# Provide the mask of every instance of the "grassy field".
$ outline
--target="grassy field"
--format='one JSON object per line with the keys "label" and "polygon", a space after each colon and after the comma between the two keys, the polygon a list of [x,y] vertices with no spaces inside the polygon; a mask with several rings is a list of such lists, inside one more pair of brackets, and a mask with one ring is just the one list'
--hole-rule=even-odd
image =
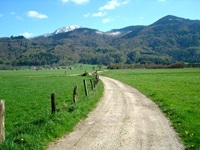
{"label": "grassy field", "polygon": [[[28,70],[24,71],[0,71],[0,99],[6,100],[5,101],[6,110],[5,125],[6,140],[0,146],[0,150],[23,150],[27,149],[29,150],[44,149],[52,140],[61,136],[65,133],[72,131],[74,126],[82,119],[86,118],[87,114],[93,109],[102,95],[103,89],[103,85],[100,81],[94,91],[91,91],[91,86],[89,80],[93,77],[70,76],[73,74],[78,74],[93,70],[92,66],[82,66],[78,65],[72,70],[64,70],[32,71]],[[53,91],[56,97],[56,114],[51,114],[51,101],[50,96]],[[73,90],[76,84],[78,86],[77,97],[78,103],[77,101],[76,106],[73,102]],[[85,96],[83,83],[83,79],[87,80],[89,95],[88,97]]]}
{"label": "grassy field", "polygon": [[191,149],[200,150],[200,69],[180,69],[166,70],[113,70],[106,73],[107,76],[120,80],[138,89],[158,104],[163,111],[166,115],[171,121],[175,129],[178,133],[186,147],[186,149]]}

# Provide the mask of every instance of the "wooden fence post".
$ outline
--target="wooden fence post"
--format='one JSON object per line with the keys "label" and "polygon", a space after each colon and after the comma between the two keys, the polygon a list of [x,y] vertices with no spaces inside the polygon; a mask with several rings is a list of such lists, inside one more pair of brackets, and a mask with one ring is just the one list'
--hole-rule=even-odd
{"label": "wooden fence post", "polygon": [[5,130],[4,125],[5,111],[4,100],[1,100],[0,103],[0,142],[3,142],[5,139]]}
{"label": "wooden fence post", "polygon": [[91,86],[92,92],[94,89],[94,87],[92,79],[90,79]]}
{"label": "wooden fence post", "polygon": [[87,84],[85,79],[82,81],[84,81],[84,85],[85,91],[86,96],[88,96]]}
{"label": "wooden fence post", "polygon": [[98,85],[99,80],[99,76],[97,72],[96,75],[96,81]]}
{"label": "wooden fence post", "polygon": [[93,81],[94,85],[94,89],[96,86],[96,79],[94,77]]}
{"label": "wooden fence post", "polygon": [[97,70],[94,74],[94,86],[95,88],[98,83],[99,81],[99,76]]}
{"label": "wooden fence post", "polygon": [[55,102],[55,94],[53,92],[51,95],[51,102],[52,114],[55,113],[56,109]]}
{"label": "wooden fence post", "polygon": [[77,90],[78,86],[76,85],[74,88],[73,95],[73,100],[75,104],[77,100],[76,99]]}

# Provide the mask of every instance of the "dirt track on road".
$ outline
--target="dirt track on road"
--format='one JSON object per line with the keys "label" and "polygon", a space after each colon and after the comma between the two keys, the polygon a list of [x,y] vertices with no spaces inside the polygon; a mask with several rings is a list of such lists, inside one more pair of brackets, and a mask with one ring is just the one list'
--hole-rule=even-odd
{"label": "dirt track on road", "polygon": [[161,112],[159,108],[150,100],[145,96],[135,89],[123,83],[116,80],[105,77],[101,77],[105,87],[104,95],[94,111],[89,114],[88,118],[80,122],[76,127],[73,132],[52,143],[47,150],[180,150],[184,149],[183,145],[178,141],[176,134],[172,128],[170,123]]}

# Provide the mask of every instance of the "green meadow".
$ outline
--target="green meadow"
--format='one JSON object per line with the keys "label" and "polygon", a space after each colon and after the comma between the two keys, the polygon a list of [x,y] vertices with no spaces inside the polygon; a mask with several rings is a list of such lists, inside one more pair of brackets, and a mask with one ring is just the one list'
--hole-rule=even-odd
{"label": "green meadow", "polygon": [[[103,93],[103,85],[101,81],[92,92],[89,80],[94,78],[91,76],[83,77],[76,74],[80,74],[86,71],[94,71],[94,67],[88,66],[76,65],[73,70],[45,70],[33,71],[29,70],[17,71],[0,71],[0,99],[5,101],[6,112],[5,121],[5,133],[6,139],[0,146],[0,150],[22,150],[29,149],[27,150],[45,149],[50,142],[73,130],[74,126],[81,120],[87,117],[87,114],[93,109]],[[56,103],[56,113],[51,115],[51,99],[50,97],[51,93],[55,93]],[[73,90],[76,85],[78,86],[77,95],[77,103],[74,105],[73,98]],[[88,88],[89,96],[85,96],[83,80],[86,79]]]}
{"label": "green meadow", "polygon": [[174,127],[182,141],[185,145],[186,149],[190,149],[199,150],[200,148],[200,69],[166,69],[160,70],[112,70],[105,73],[108,77],[115,78],[136,88],[146,95],[156,103],[157,103],[162,110],[165,114],[171,121]]}
{"label": "green meadow", "polygon": [[[39,149],[45,149],[50,142],[73,130],[74,126],[81,120],[87,117],[87,114],[93,109],[103,93],[103,85],[100,81],[98,85],[92,92],[89,80],[94,78],[92,77],[82,77],[79,75],[87,71],[91,72],[98,68],[97,66],[85,65],[78,65],[74,66],[72,70],[45,70],[33,71],[29,70],[17,71],[0,71],[0,99],[5,100],[6,113],[5,122],[5,126],[6,140],[0,146],[0,150],[10,149],[14,150]],[[157,70],[112,70],[105,73],[106,76],[118,79],[136,88],[146,95],[156,103],[157,103],[164,113],[169,118],[182,141],[188,149],[200,150],[200,94],[200,69],[159,69]],[[51,101],[50,97],[51,93],[55,93],[56,99],[56,114],[51,114]],[[89,96],[85,96],[83,84],[83,79],[86,79],[88,84]],[[73,90],[76,85],[78,86],[77,97],[77,103],[73,104]]]}

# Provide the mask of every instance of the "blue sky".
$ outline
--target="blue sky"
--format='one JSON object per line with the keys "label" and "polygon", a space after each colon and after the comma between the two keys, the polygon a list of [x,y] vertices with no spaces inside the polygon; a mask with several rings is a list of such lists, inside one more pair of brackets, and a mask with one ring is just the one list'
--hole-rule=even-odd
{"label": "blue sky", "polygon": [[46,33],[50,33],[61,27],[65,26],[76,25],[97,29],[101,31],[108,31],[112,29],[116,29],[121,28],[132,25],[149,25],[161,18],[167,15],[174,15],[176,16],[194,20],[200,20],[200,0],[0,0],[0,37],[9,37],[12,35],[14,36],[23,35],[27,37],[31,37],[41,35]]}

